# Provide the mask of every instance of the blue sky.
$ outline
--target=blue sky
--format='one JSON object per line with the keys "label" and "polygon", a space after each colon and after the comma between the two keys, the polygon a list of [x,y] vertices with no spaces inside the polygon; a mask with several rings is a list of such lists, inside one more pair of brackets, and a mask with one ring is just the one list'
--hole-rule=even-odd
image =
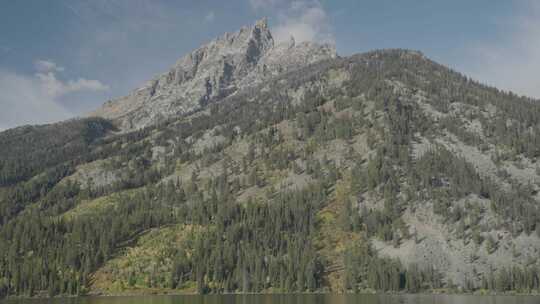
{"label": "blue sky", "polygon": [[232,32],[266,15],[276,39],[284,39],[293,34],[297,40],[309,40],[334,43],[340,56],[381,48],[405,48],[421,50],[429,57],[488,84],[534,97],[540,96],[540,1],[466,0],[363,1],[359,0],[328,1],[320,0],[232,0],[226,1],[108,0],[77,1],[73,0],[22,1],[0,1],[0,129],[31,123],[43,123],[69,118],[91,111],[108,99],[124,95],[159,73],[166,71],[178,58],[207,41],[227,31]]}

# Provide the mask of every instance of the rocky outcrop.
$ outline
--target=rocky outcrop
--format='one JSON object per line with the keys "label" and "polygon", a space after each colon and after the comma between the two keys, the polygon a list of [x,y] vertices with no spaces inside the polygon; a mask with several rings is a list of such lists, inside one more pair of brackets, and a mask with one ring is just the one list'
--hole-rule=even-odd
{"label": "rocky outcrop", "polygon": [[167,72],[153,79],[140,88],[133,91],[127,96],[106,102],[101,108],[90,114],[90,116],[99,116],[117,121],[121,129],[126,130],[136,129],[151,125],[165,119],[192,112],[209,103],[226,97],[248,86],[256,84],[270,77],[322,60],[336,57],[336,51],[332,46],[306,42],[298,44],[292,39],[286,43],[276,44],[268,27],[266,19],[262,19],[250,27],[244,27],[235,33],[227,33],[183,57]]}

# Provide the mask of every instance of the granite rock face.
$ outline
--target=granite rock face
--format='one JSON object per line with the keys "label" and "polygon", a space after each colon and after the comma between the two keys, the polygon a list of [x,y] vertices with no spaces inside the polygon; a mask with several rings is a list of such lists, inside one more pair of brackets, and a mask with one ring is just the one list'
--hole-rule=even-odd
{"label": "granite rock face", "polygon": [[169,71],[156,77],[126,96],[106,102],[103,106],[89,115],[102,117],[115,120],[122,130],[126,131],[145,127],[166,119],[195,111],[209,103],[217,101],[247,87],[261,82],[268,78],[293,70],[318,61],[337,57],[334,46],[306,42],[297,44],[293,39],[285,43],[275,43],[265,18],[250,27],[244,27],[235,33],[227,33],[179,59]]}

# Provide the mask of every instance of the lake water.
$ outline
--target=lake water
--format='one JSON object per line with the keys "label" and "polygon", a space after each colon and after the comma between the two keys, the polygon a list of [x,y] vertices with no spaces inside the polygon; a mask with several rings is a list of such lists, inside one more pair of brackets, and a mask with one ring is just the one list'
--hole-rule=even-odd
{"label": "lake water", "polygon": [[122,297],[90,297],[46,299],[7,300],[1,303],[12,304],[238,304],[351,304],[464,304],[540,304],[540,296],[482,296],[460,295],[368,295],[350,294],[344,295],[324,294],[274,295],[208,295],[204,296],[196,295],[174,296],[144,296]]}

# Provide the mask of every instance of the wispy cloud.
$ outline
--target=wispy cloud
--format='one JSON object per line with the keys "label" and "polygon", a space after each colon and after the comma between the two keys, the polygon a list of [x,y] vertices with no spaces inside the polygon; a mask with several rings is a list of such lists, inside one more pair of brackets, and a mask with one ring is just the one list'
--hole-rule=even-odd
{"label": "wispy cloud", "polygon": [[36,71],[35,75],[24,75],[10,71],[0,69],[0,105],[3,109],[0,112],[0,129],[4,129],[24,124],[46,123],[70,118],[74,115],[61,104],[60,98],[72,93],[87,92],[94,92],[108,90],[109,87],[97,80],[92,80],[81,78],[63,81],[57,77],[57,73],[64,71],[63,67],[50,60],[38,60],[33,63]]}
{"label": "wispy cloud", "polygon": [[500,88],[513,91],[519,94],[540,98],[540,2],[534,1],[523,1],[522,11],[516,15],[514,19],[501,25],[501,39],[495,43],[480,43],[473,46],[469,50],[474,60],[464,69],[475,78]]}
{"label": "wispy cloud", "polygon": [[9,47],[0,45],[0,51],[4,53],[8,53],[11,51],[11,47],[10,49]]}
{"label": "wispy cloud", "polygon": [[249,3],[254,10],[266,10],[273,9],[282,4],[287,2],[289,1],[281,0],[249,0]]}
{"label": "wispy cloud", "polygon": [[215,19],[216,13],[209,10],[197,11],[189,7],[188,2],[182,7],[182,2],[134,0],[127,1],[119,0],[95,0],[89,1],[70,2],[70,10],[80,23],[87,38],[82,40],[77,46],[74,54],[79,64],[84,65],[98,64],[102,74],[115,75],[109,82],[114,85],[111,97],[126,94],[131,90],[142,84],[151,77],[167,68],[187,50],[182,50],[180,46],[190,43],[188,39],[195,35],[189,29]]}
{"label": "wispy cloud", "polygon": [[215,17],[215,13],[212,11],[211,11],[207,13],[204,18],[205,22],[210,23],[214,21]]}
{"label": "wispy cloud", "polygon": [[34,61],[34,65],[35,69],[39,72],[43,73],[54,72],[59,72],[64,71],[64,67],[59,66],[54,62],[50,60],[40,60],[42,59]]}
{"label": "wispy cloud", "polygon": [[84,91],[95,91],[93,92],[105,91],[109,89],[109,87],[98,80],[91,80],[83,78],[79,78],[75,80],[71,80],[63,81],[58,79],[56,73],[64,71],[64,68],[49,60],[37,60],[35,63],[35,67],[37,71],[35,75],[41,87],[43,94],[47,95],[52,98],[57,98],[67,94]]}
{"label": "wispy cloud", "polygon": [[0,112],[0,128],[5,129],[23,124],[38,123],[46,123],[69,118],[73,115],[53,98],[43,94],[41,81],[35,77],[22,75],[8,71],[0,70],[0,100],[0,104],[2,108]]}
{"label": "wispy cloud", "polygon": [[292,35],[297,42],[312,41],[327,43],[336,43],[331,29],[329,17],[321,2],[317,0],[300,0],[296,1],[274,0],[249,0],[252,9],[262,13],[274,15],[276,17],[277,23],[272,30],[274,37],[277,41],[288,41]]}

